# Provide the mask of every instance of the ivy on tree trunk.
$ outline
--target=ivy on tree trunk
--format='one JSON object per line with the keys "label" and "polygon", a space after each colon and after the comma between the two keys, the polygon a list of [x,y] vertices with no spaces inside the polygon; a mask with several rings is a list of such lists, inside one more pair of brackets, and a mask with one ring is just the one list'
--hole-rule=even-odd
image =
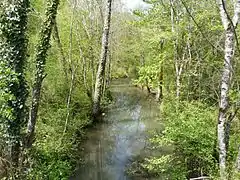
{"label": "ivy on tree trunk", "polygon": [[0,3],[0,122],[1,150],[2,155],[3,153],[3,158],[6,158],[9,163],[16,167],[18,166],[18,162],[20,150],[21,140],[21,130],[25,123],[26,113],[26,108],[25,103],[28,92],[24,72],[24,67],[26,60],[27,44],[26,35],[27,19],[27,15],[29,4],[29,0],[17,0],[13,1],[7,0],[3,0]]}
{"label": "ivy on tree trunk", "polygon": [[31,147],[34,140],[34,134],[38,111],[40,100],[40,98],[42,83],[46,75],[45,73],[45,69],[47,54],[47,52],[50,47],[50,40],[53,27],[53,26],[56,21],[57,9],[59,4],[59,0],[48,0],[48,4],[46,12],[46,17],[43,24],[40,32],[39,39],[36,49],[36,55],[35,59],[36,63],[36,71],[34,83],[32,93],[32,99],[30,112],[27,129],[26,145],[27,147]]}

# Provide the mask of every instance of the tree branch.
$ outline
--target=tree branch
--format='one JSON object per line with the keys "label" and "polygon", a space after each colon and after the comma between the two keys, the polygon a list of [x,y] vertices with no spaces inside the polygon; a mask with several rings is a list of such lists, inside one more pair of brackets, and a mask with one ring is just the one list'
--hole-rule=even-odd
{"label": "tree branch", "polygon": [[195,25],[196,25],[202,36],[213,48],[221,52],[225,51],[219,46],[214,45],[213,43],[209,41],[208,37],[206,37],[204,32],[202,31],[200,26],[198,24],[195,19],[190,12],[186,4],[183,0],[180,0],[187,12],[193,21]]}

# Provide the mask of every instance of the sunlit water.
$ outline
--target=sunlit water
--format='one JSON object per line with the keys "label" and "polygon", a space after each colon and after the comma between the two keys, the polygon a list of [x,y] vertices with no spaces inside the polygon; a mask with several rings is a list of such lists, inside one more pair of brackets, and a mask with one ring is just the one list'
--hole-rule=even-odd
{"label": "sunlit water", "polygon": [[82,145],[84,149],[84,163],[70,180],[130,180],[131,178],[127,176],[125,172],[126,168],[134,157],[145,154],[148,141],[148,132],[161,126],[159,114],[159,105],[155,102],[153,98],[147,97],[147,95],[139,89],[128,84],[130,83],[115,81],[111,87],[111,91],[114,98],[114,103],[108,107],[108,109],[104,117],[104,122],[98,125],[87,133],[88,140]]}

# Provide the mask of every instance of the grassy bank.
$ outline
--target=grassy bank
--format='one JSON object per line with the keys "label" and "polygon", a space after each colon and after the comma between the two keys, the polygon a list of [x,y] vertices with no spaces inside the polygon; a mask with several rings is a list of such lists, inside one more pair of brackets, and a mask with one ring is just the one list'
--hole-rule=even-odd
{"label": "grassy bank", "polygon": [[[165,127],[163,131],[156,131],[151,134],[152,139],[150,139],[152,151],[160,152],[157,154],[146,157],[140,159],[136,158],[128,171],[129,174],[134,177],[138,176],[151,177],[167,177],[171,179],[178,179],[182,180],[192,178],[207,176],[213,179],[218,179],[218,150],[216,146],[217,141],[216,126],[217,108],[215,107],[199,101],[182,101],[178,103],[173,99],[166,99],[161,106],[162,121],[163,121]],[[235,121],[231,133],[232,137],[230,139],[228,159],[231,164],[228,165],[233,169],[229,169],[229,171],[233,171],[237,154],[237,139],[240,137],[237,129],[239,123]],[[233,179],[238,179],[238,174],[233,173],[228,175]],[[170,152],[162,151],[167,148],[171,148]]]}
{"label": "grassy bank", "polygon": [[[41,180],[52,179],[50,180],[68,179],[71,174],[74,170],[77,163],[82,159],[79,156],[79,145],[84,137],[85,127],[91,123],[90,118],[90,103],[86,96],[80,96],[80,94],[75,94],[74,100],[71,104],[69,109],[66,108],[66,104],[59,102],[51,95],[52,100],[51,101],[45,96],[48,100],[44,99],[39,116],[39,120],[37,126],[37,130],[36,141],[33,147],[30,152],[32,159],[28,162],[31,162],[29,172],[28,179],[37,179]],[[66,123],[66,117],[69,110],[70,115]]]}

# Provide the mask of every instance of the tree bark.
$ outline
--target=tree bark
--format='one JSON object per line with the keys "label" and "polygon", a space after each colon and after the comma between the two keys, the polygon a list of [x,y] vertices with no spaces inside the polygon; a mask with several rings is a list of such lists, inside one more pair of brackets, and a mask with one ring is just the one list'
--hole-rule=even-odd
{"label": "tree bark", "polygon": [[106,86],[109,87],[111,80],[111,72],[112,68],[111,70],[112,64],[111,65],[112,61],[112,56],[111,51],[109,51],[108,62],[108,68],[106,82]]}
{"label": "tree bark", "polygon": [[[178,98],[180,97],[181,81],[181,75],[182,69],[179,64],[178,60],[177,47],[177,41],[175,38],[174,43],[174,59],[175,65],[174,63],[176,75],[176,97]],[[171,15],[171,19],[172,33],[175,33],[176,29],[175,31],[175,26],[174,5],[175,1],[174,0],[170,0],[170,4],[171,10],[170,8]]]}
{"label": "tree bark", "polygon": [[226,144],[228,144],[228,142],[226,142],[226,132],[225,127],[227,124],[227,115],[229,107],[229,96],[228,98],[229,91],[231,84],[232,71],[233,71],[232,61],[234,57],[235,43],[235,28],[236,28],[239,17],[240,7],[240,0],[237,0],[236,6],[235,7],[233,20],[230,19],[228,14],[226,10],[226,2],[223,0],[217,0],[220,12],[222,22],[225,32],[225,37],[224,62],[224,66],[222,72],[221,84],[220,91],[219,115],[218,118],[218,136],[219,158],[220,180],[226,180],[227,178],[226,165],[227,153]]}
{"label": "tree bark", "polygon": [[93,118],[95,118],[96,119],[100,112],[100,104],[102,95],[103,81],[105,72],[106,64],[108,49],[108,45],[110,28],[111,18],[111,14],[112,0],[108,0],[107,3],[107,12],[104,23],[104,27],[102,39],[102,45],[101,54],[98,66],[98,69],[96,77],[95,89],[93,99],[93,103],[92,112]]}
{"label": "tree bark", "polygon": [[40,33],[40,37],[36,50],[36,71],[34,83],[32,93],[32,99],[30,112],[27,129],[26,143],[26,147],[31,147],[34,140],[34,136],[35,126],[37,119],[38,110],[40,101],[40,98],[42,83],[46,75],[45,73],[45,69],[47,54],[47,52],[50,47],[50,39],[52,31],[53,26],[56,19],[58,4],[59,6],[59,0],[52,0],[54,1],[49,0],[48,3],[48,7],[46,13],[46,18],[44,22]]}

